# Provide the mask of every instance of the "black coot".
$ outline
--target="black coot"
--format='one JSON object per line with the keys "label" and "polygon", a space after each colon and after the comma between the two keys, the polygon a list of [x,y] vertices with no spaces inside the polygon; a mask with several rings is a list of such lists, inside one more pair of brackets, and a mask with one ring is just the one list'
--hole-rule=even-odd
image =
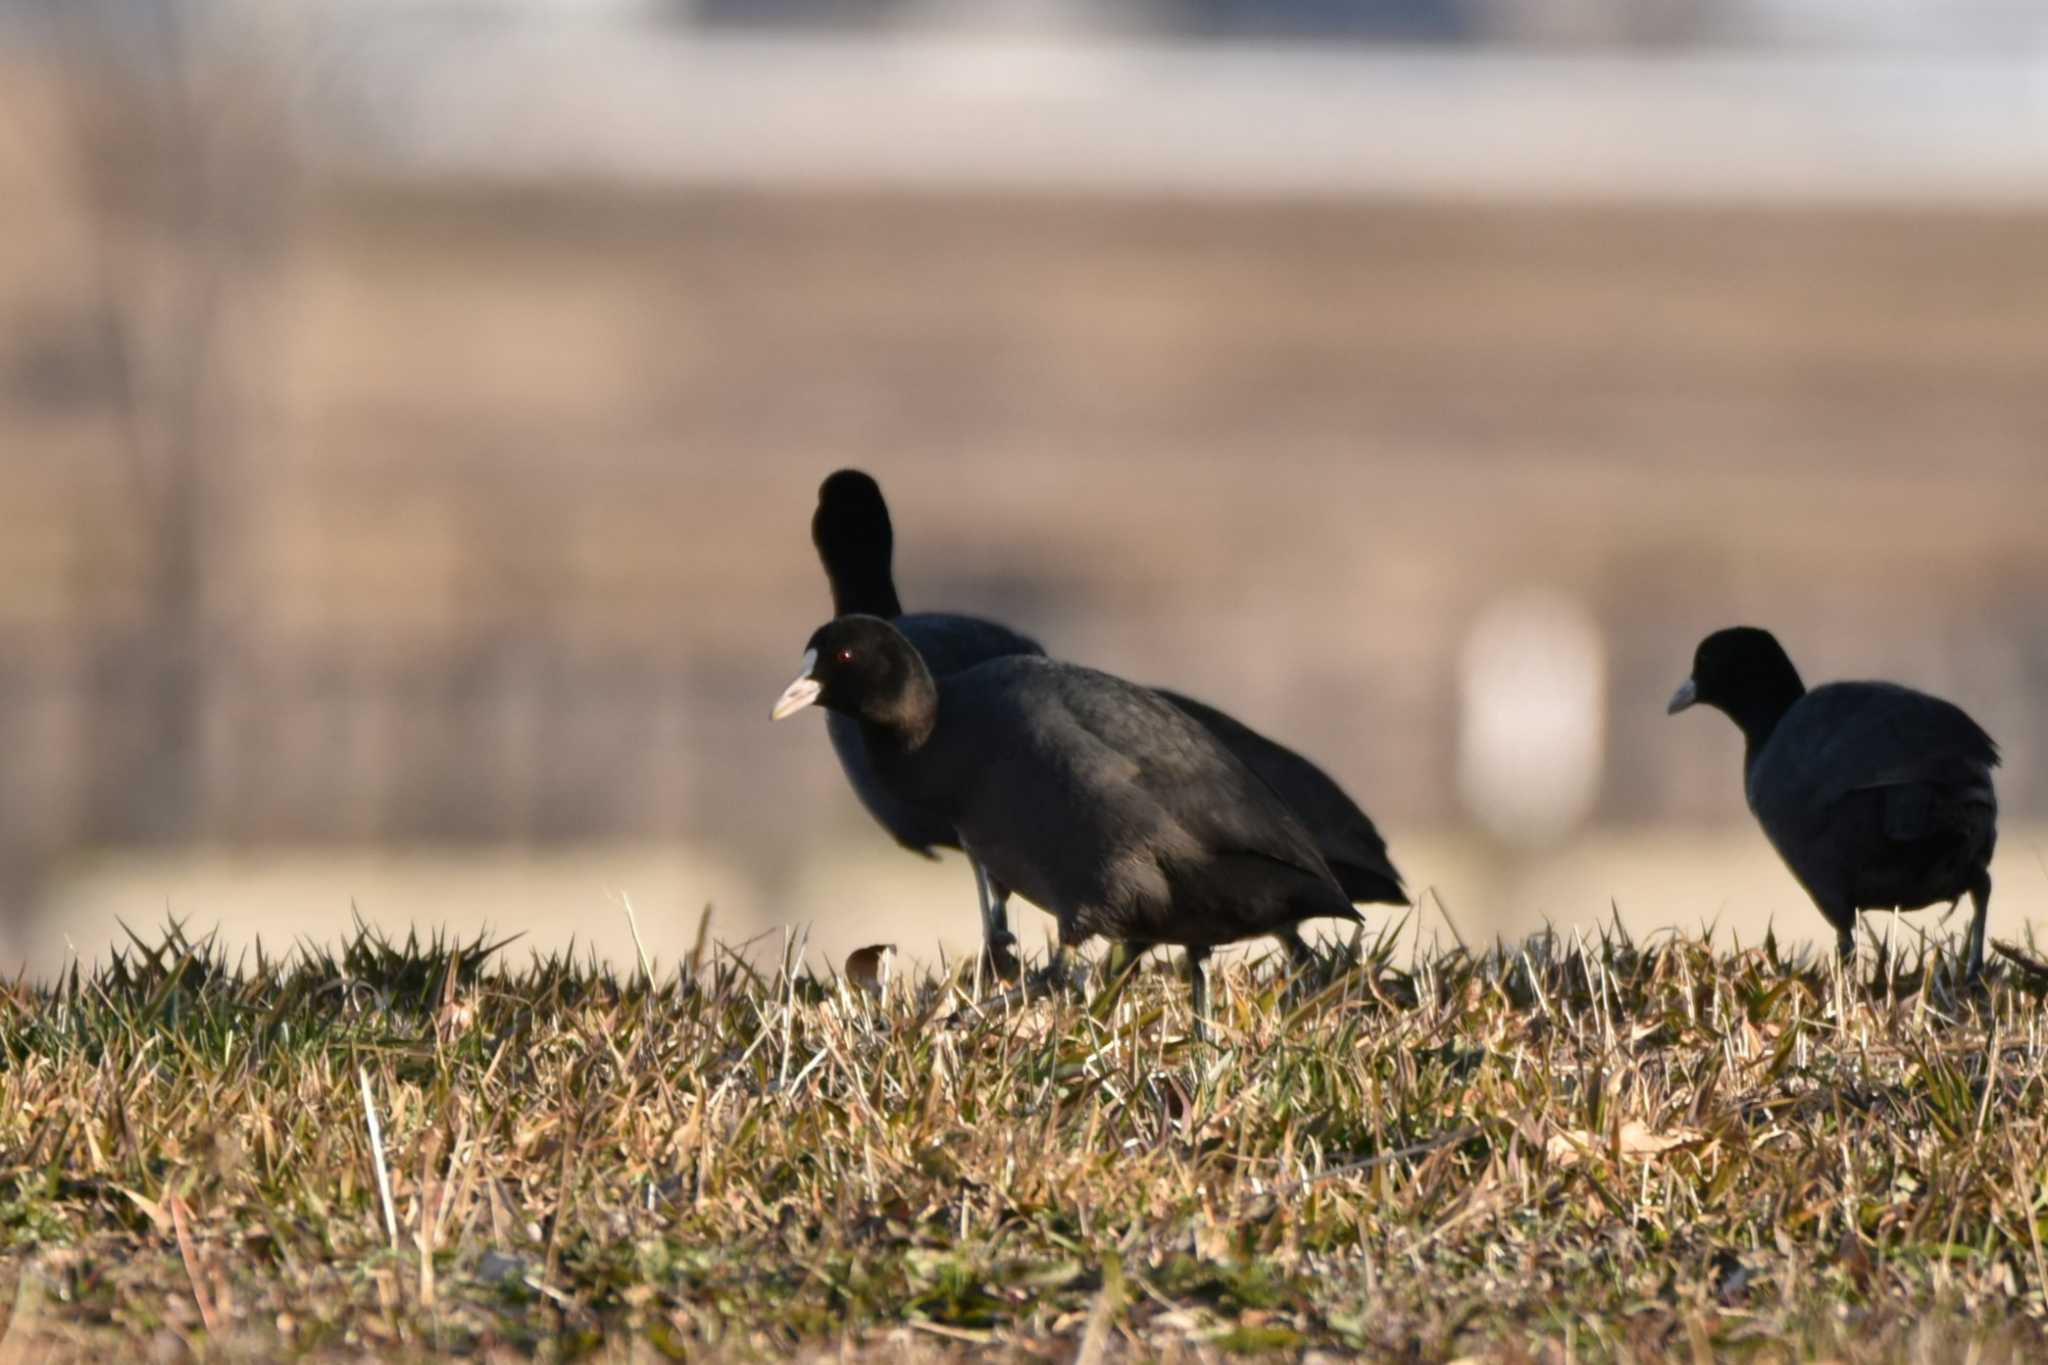
{"label": "black coot", "polygon": [[[945,613],[902,614],[892,572],[893,529],[886,503],[876,481],[864,472],[845,468],[822,483],[811,533],[831,586],[835,615],[864,614],[891,620],[916,647],[939,679],[994,658],[1044,653],[1036,642],[991,621]],[[1313,762],[1211,706],[1160,688],[1158,694],[1198,722],[1282,797],[1307,830],[1350,900],[1363,903],[1408,904],[1402,880],[1387,855],[1385,842],[1368,816]],[[836,753],[865,808],[905,846],[932,857],[934,849],[959,846],[951,831],[931,812],[891,797],[874,779],[856,723],[835,713],[827,724]],[[980,865],[975,866],[990,960],[1008,975],[1014,968],[1003,886],[990,883]]]}
{"label": "black coot", "polygon": [[[917,649],[934,675],[941,678],[998,657],[1044,654],[1037,642],[996,623],[968,616],[944,613],[903,614],[892,578],[893,528],[879,485],[865,472],[845,468],[824,480],[812,521],[812,538],[830,585],[835,616],[863,614],[890,620]],[[936,811],[892,795],[876,777],[857,721],[834,711],[827,716],[828,735],[845,774],[864,808],[904,847],[934,860],[940,849],[960,847],[953,827]],[[1018,971],[1007,913],[1007,890],[991,882],[981,864],[970,856],[980,902],[985,949],[991,969],[1006,979]]]}
{"label": "black coot", "polygon": [[1889,682],[1836,682],[1807,691],[1788,656],[1770,632],[1741,626],[1709,635],[1697,648],[1691,675],[1672,699],[1670,713],[1703,703],[1726,712],[1746,737],[1745,788],[1748,803],[1773,845],[1837,931],[1840,956],[1853,958],[1855,917],[1859,910],[1912,909],[1973,897],[1966,967],[1972,979],[1981,972],[1997,816],[1991,770],[1999,764],[1998,746],[1966,713],[1947,701]]}
{"label": "black coot", "polygon": [[991,877],[1054,914],[1060,941],[1049,976],[1064,980],[1074,948],[1101,934],[1136,946],[1183,945],[1198,1020],[1207,1015],[1203,963],[1214,946],[1272,933],[1300,952],[1297,924],[1312,917],[1360,918],[1307,833],[1285,804],[1209,732],[1155,693],[1107,674],[1034,656],[1008,656],[937,680],[909,639],[882,619],[859,615],[836,618],[811,636],[800,674],[773,708],[777,720],[815,702],[856,721],[874,779],[891,795],[941,816]]}

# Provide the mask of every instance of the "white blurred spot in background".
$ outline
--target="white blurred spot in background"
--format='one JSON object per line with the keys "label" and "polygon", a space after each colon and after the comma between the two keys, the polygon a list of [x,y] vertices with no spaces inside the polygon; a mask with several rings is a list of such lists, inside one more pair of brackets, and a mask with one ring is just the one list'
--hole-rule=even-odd
{"label": "white blurred spot in background", "polygon": [[1472,812],[1496,838],[1523,847],[1547,845],[1574,831],[1588,815],[1598,794],[1604,747],[1605,655],[1598,625],[1581,602],[1553,589],[1519,590],[1495,600],[1477,619],[1466,640],[1459,659],[1460,720],[1458,758],[1460,791]]}

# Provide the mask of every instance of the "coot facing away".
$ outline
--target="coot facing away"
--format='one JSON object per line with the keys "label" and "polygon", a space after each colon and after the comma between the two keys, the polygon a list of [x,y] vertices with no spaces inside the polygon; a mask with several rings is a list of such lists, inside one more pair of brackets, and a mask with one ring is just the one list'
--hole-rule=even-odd
{"label": "coot facing away", "polygon": [[1838,933],[1838,951],[1845,961],[1853,957],[1855,917],[1860,910],[1916,909],[1970,895],[1974,906],[1967,948],[1967,975],[1981,973],[1997,810],[1991,772],[2000,762],[1997,744],[1964,711],[1947,701],[1890,682],[1837,682],[1807,690],[1788,656],[1771,633],[1751,626],[1716,631],[1697,647],[1691,675],[1670,700],[1671,714],[1702,703],[1727,713],[1745,736],[1745,795],[1765,834]]}
{"label": "coot facing away", "polygon": [[1008,656],[938,679],[904,634],[882,619],[858,615],[836,618],[811,636],[801,672],[773,709],[778,719],[816,703],[857,723],[874,777],[889,794],[941,815],[991,877],[1055,915],[1059,942],[1049,976],[1064,980],[1074,949],[1099,934],[1132,944],[1184,946],[1197,1020],[1207,1016],[1203,963],[1215,946],[1271,933],[1303,952],[1297,927],[1306,918],[1360,918],[1311,839],[1287,805],[1208,731],[1155,693],[1107,674],[1034,656]]}

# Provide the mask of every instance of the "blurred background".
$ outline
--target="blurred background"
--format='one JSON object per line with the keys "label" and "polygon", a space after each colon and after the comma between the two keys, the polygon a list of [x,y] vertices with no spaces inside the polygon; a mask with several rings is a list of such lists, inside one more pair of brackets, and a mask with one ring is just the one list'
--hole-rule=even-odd
{"label": "blurred background", "polygon": [[[801,926],[820,959],[880,940],[927,958],[975,939],[969,873],[896,852],[846,791],[816,717],[766,720],[828,598],[807,537],[817,481],[846,463],[873,471],[893,501],[905,603],[996,614],[1068,657],[1198,694],[1319,758],[1378,819],[1422,903],[1423,933],[1484,938],[1609,920],[1813,941],[1825,927],[1742,810],[1739,736],[1719,715],[1663,713],[1702,633],[1741,620],[1775,627],[1809,680],[1889,675],[1957,699],[2005,746],[1994,936],[2021,936],[2048,899],[2048,8],[2027,0],[211,0],[0,0],[0,969],[45,976],[173,916],[238,943],[336,939],[353,921],[515,931],[630,961],[629,898],[650,951],[673,962],[709,904],[728,942]],[[1029,945],[1050,921],[1018,906]]]}

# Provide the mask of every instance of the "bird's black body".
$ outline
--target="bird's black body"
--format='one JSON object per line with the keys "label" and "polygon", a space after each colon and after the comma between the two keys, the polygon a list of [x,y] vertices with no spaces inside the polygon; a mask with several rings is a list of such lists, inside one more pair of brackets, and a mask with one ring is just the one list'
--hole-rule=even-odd
{"label": "bird's black body", "polygon": [[995,879],[1056,914],[1064,942],[1104,935],[1136,943],[1210,947],[1291,928],[1303,918],[1357,916],[1301,825],[1266,786],[1198,725],[1150,691],[1094,670],[1038,658],[1004,658],[942,680],[935,741],[915,750],[871,740],[884,781],[943,810]]}
{"label": "bird's black body", "polygon": [[[953,828],[940,813],[893,796],[876,777],[858,723],[843,714],[832,713],[826,718],[829,737],[849,782],[864,808],[904,847],[933,859],[939,850],[961,846]],[[918,613],[895,617],[894,623],[920,653],[935,676],[944,677],[992,659],[1013,655],[1039,655],[1044,653],[1035,642],[998,624],[963,616]]]}
{"label": "bird's black body", "polygon": [[1316,847],[1352,903],[1406,904],[1408,899],[1402,879],[1388,857],[1385,841],[1370,819],[1331,777],[1306,757],[1262,735],[1213,707],[1167,689],[1155,689],[1156,693],[1203,726],[1282,798],[1316,843]]}
{"label": "bird's black body", "polygon": [[1991,773],[2001,760],[1994,740],[1961,709],[1941,699],[1889,682],[1836,682],[1807,691],[1774,638],[1750,627],[1710,635],[1696,654],[1693,676],[1672,703],[1674,711],[1697,700],[1725,710],[1745,733],[1745,794],[1768,839],[1837,931],[1844,957],[1853,953],[1853,929],[1858,911],[1920,908],[1972,896],[1974,912],[1968,952],[1970,973],[1980,971],[1998,810]]}
{"label": "bird's black body", "polygon": [[1990,773],[1999,761],[1995,744],[1963,711],[1943,700],[1887,682],[1839,682],[1807,692],[1786,714],[1746,767],[1745,788],[1752,811],[1795,874],[1838,930],[1851,928],[1857,910],[1914,909],[1952,900],[1986,882],[1996,836],[1996,801]]}
{"label": "bird's black body", "polygon": [[1153,692],[1094,670],[1031,656],[1006,656],[936,680],[907,638],[878,617],[838,617],[812,636],[813,664],[806,683],[818,703],[856,720],[877,778],[889,794],[942,816],[992,878],[1052,912],[1059,924],[1061,956],[1097,934],[1139,945],[1166,944],[1189,948],[1198,983],[1200,959],[1214,946],[1272,933],[1297,942],[1296,925],[1315,917],[1359,918],[1306,829],[1273,790],[1200,724]]}
{"label": "bird's black body", "polygon": [[[812,525],[813,539],[831,586],[835,615],[864,614],[891,621],[916,648],[939,680],[998,658],[1044,655],[1038,643],[1000,624],[975,617],[944,613],[903,613],[892,576],[893,526],[878,484],[858,470],[840,470],[823,481]],[[1307,830],[1351,902],[1406,904],[1406,892],[1372,820],[1317,765],[1220,711],[1185,696],[1161,690],[1157,694],[1200,724],[1280,796]],[[836,712],[828,718],[828,732],[841,765],[863,806],[905,847],[932,858],[941,849],[961,846],[945,815],[890,793],[877,779],[858,724]],[[984,887],[983,917],[992,959],[1007,969],[1008,935],[1002,879]]]}

